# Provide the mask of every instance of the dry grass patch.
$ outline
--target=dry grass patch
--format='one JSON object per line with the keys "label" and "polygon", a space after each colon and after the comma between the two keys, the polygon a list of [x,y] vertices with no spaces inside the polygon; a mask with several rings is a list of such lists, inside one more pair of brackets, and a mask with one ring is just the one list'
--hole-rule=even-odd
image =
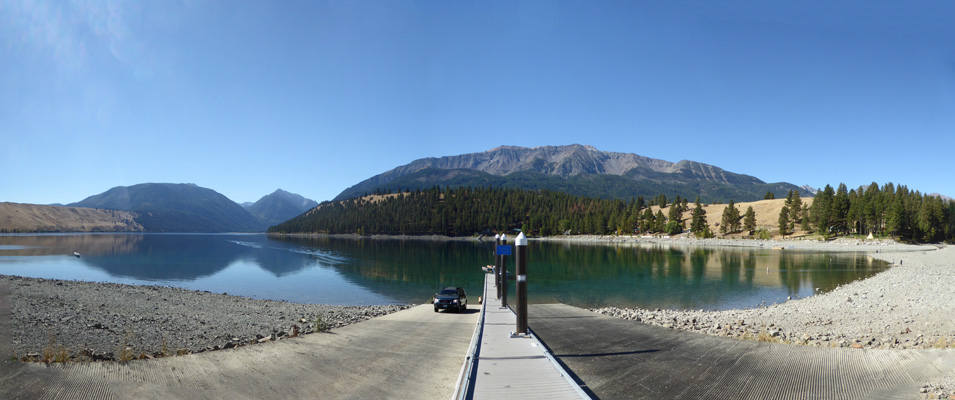
{"label": "dry grass patch", "polygon": [[[780,238],[778,221],[779,215],[787,199],[774,199],[751,202],[734,203],[739,210],[741,216],[745,214],[748,207],[752,207],[755,213],[757,230],[761,228],[770,232],[772,238]],[[721,220],[724,211],[728,204],[703,204],[703,208],[706,213],[706,218],[711,231],[715,233],[719,232],[718,224]],[[797,224],[796,232],[792,235],[787,235],[786,238],[796,238],[806,236],[806,232],[802,231]],[[688,205],[689,209],[683,216],[688,226],[694,205],[691,201]],[[802,203],[808,207],[812,205],[813,197],[800,197]],[[650,207],[654,215],[661,208],[655,205]],[[724,237],[743,237],[745,233],[727,235]],[[663,209],[664,216],[668,214],[669,206]]]}

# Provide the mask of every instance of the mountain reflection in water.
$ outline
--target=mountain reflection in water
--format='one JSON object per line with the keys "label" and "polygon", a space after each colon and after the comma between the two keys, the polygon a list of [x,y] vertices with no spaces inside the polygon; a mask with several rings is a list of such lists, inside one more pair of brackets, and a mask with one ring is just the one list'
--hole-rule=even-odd
{"label": "mountain reflection in water", "polygon": [[[222,291],[256,297],[295,301],[343,304],[423,303],[441,286],[462,286],[474,297],[480,296],[484,277],[479,267],[493,262],[491,242],[464,241],[343,239],[322,237],[272,237],[264,235],[139,234],[56,234],[47,235],[0,235],[0,273],[49,278],[99,280],[181,286],[194,289]],[[562,302],[582,307],[616,306],[658,308],[725,309],[784,301],[788,296],[803,297],[879,272],[887,266],[860,253],[826,253],[734,248],[710,248],[655,244],[591,244],[531,241],[529,249],[528,286],[530,302]],[[74,251],[81,253],[80,258],[66,256]],[[514,271],[514,260],[509,259],[509,268]]]}

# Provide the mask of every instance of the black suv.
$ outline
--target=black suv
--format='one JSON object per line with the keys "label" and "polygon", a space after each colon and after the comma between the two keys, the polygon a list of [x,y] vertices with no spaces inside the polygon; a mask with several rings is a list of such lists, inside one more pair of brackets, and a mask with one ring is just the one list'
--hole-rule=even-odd
{"label": "black suv", "polygon": [[435,312],[437,312],[441,309],[461,311],[467,309],[467,297],[464,289],[459,287],[446,287],[435,294],[433,302]]}

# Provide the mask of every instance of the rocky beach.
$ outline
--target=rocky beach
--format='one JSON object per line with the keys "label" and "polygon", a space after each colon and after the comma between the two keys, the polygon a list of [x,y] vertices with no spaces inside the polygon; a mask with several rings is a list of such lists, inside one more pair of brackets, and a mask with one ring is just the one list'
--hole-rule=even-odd
{"label": "rocky beach", "polygon": [[7,284],[10,290],[12,343],[15,358],[28,361],[61,361],[126,360],[202,352],[278,340],[335,328],[405,309],[406,305],[345,306],[302,304],[249,298],[160,286],[145,286],[0,276],[0,284]]}

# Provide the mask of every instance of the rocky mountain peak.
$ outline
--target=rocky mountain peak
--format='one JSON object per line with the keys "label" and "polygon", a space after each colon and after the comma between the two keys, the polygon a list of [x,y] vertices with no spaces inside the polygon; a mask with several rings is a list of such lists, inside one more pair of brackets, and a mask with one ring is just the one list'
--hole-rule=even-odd
{"label": "rocky mountain peak", "polygon": [[[737,196],[738,200],[755,196],[756,190],[765,190],[753,186],[768,184],[752,176],[729,172],[715,166],[687,160],[676,163],[629,153],[607,152],[588,145],[573,144],[558,146],[542,146],[530,148],[504,145],[482,152],[451,156],[422,158],[370,178],[345,190],[335,198],[339,200],[379,191],[440,186],[511,186],[560,190],[600,197],[616,196],[623,192],[656,195],[670,190],[682,193],[721,193],[719,200],[734,193],[747,193]],[[622,189],[634,185],[640,189],[635,191]],[[595,186],[595,179],[599,180],[600,189]],[[791,184],[780,184],[788,189]],[[718,185],[729,186],[719,190]]]}

